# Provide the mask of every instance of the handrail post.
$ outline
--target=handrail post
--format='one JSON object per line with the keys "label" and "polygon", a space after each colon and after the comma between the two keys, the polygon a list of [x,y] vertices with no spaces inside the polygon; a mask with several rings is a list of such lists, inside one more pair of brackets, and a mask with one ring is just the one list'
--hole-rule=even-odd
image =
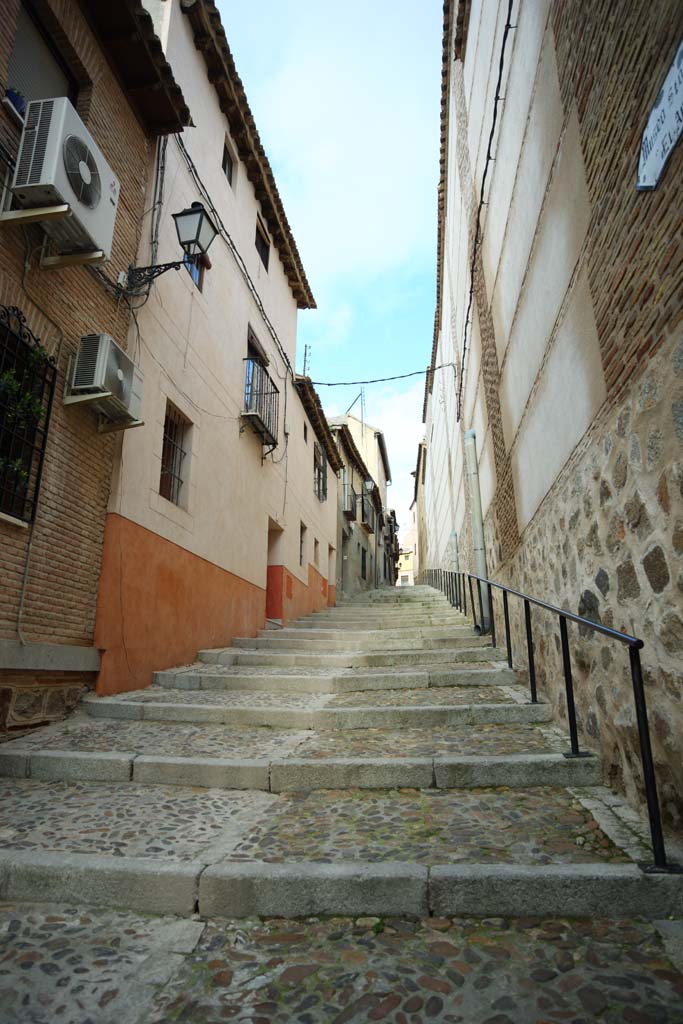
{"label": "handrail post", "polygon": [[537,695],[535,665],[532,631],[531,616],[531,611],[529,601],[525,599],[524,603],[527,649],[531,703],[538,704]]}
{"label": "handrail post", "polygon": [[467,616],[467,596],[464,575],[461,575],[461,586],[463,607],[462,610],[464,615]]}
{"label": "handrail post", "polygon": [[485,622],[483,606],[482,589],[481,585],[481,581],[477,576],[477,587],[481,626],[480,627],[480,635],[484,636],[485,632]]}
{"label": "handrail post", "polygon": [[473,622],[474,629],[476,630],[478,625],[476,611],[476,607],[473,594],[473,590],[472,579],[471,574],[468,574],[468,579],[470,598],[470,603],[472,612]]}
{"label": "handrail post", "polygon": [[506,589],[503,589],[503,601],[504,619],[506,640],[507,656],[508,667],[512,669],[513,665],[512,658],[512,649],[510,628],[508,602],[508,593]]}
{"label": "handrail post", "polygon": [[640,744],[640,748],[645,790],[654,858],[655,868],[663,869],[667,868],[667,863],[656,783],[656,778],[650,738],[646,702],[639,651],[635,644],[629,644],[629,651],[632,681]]}
{"label": "handrail post", "polygon": [[492,647],[496,648],[496,637],[495,620],[493,600],[493,591],[490,583],[488,583],[489,610],[491,634],[491,641]]}
{"label": "handrail post", "polygon": [[566,696],[568,721],[570,734],[571,754],[565,754],[565,757],[581,757],[581,752],[579,746],[571,667],[566,618],[561,615],[559,616]]}

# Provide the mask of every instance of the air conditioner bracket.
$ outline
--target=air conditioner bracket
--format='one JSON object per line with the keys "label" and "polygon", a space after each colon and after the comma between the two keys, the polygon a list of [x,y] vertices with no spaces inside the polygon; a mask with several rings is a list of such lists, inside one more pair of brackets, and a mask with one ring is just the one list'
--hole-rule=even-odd
{"label": "air conditioner bracket", "polygon": [[72,211],[68,204],[60,204],[55,206],[9,210],[4,211],[0,213],[0,225],[23,225],[38,222],[61,219],[71,215]]}
{"label": "air conditioner bracket", "polygon": [[41,251],[40,264],[41,269],[46,270],[52,270],[70,266],[99,264],[105,261],[105,253],[101,250],[95,250],[91,252],[65,254],[61,254],[53,256],[47,256]]}

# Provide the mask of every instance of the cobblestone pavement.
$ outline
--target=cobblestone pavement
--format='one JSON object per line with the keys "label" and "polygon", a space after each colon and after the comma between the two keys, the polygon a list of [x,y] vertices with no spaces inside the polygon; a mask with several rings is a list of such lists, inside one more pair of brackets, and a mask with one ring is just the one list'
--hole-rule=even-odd
{"label": "cobblestone pavement", "polygon": [[164,786],[50,783],[16,779],[0,783],[0,849],[53,851],[135,857],[170,858],[181,861],[224,853],[278,798],[266,793],[183,788],[175,786]]}
{"label": "cobblestone pavement", "polygon": [[683,926],[667,922],[510,919],[506,920],[341,918],[295,920],[186,921],[72,907],[0,904],[0,1021],[4,1024],[220,1024],[364,1024],[370,1020],[399,1024],[566,1024],[680,1024],[683,1019]]}
{"label": "cobblestone pavement", "polygon": [[313,733],[303,740],[296,752],[297,757],[315,758],[348,757],[404,757],[454,754],[491,755],[521,753],[557,752],[568,749],[568,740],[560,732],[540,724],[516,724],[512,725],[480,724],[463,726],[436,727],[432,729],[418,729],[406,728],[398,730],[367,729],[338,732]]}
{"label": "cobblestone pavement", "polygon": [[79,719],[40,729],[16,741],[11,749],[83,751],[124,751],[143,754],[184,757],[199,756],[233,758],[264,758],[285,756],[310,734],[306,731],[230,727],[200,724],[144,722],[119,720],[94,720],[84,716]]}
{"label": "cobblestone pavement", "polygon": [[537,788],[529,791],[498,789],[460,791],[426,790],[379,791],[365,790],[322,791],[287,795],[271,807],[268,815],[232,849],[230,860],[299,861],[335,862],[339,859],[369,861],[410,861],[416,863],[470,862],[485,863],[629,862],[630,858],[610,841],[580,802],[563,789]]}

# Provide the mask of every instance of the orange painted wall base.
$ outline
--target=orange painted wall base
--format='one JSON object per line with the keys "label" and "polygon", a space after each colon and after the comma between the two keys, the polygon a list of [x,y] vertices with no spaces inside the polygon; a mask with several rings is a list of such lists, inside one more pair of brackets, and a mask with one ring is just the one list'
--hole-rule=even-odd
{"label": "orange painted wall base", "polygon": [[308,586],[291,573],[282,565],[268,566],[267,588],[267,617],[275,619],[280,619],[284,625],[300,617],[335,604],[336,587],[330,585],[314,565],[308,564]]}
{"label": "orange painted wall base", "polygon": [[252,636],[265,625],[266,595],[264,590],[170,542],[117,514],[107,514],[94,643],[103,653],[96,691],[103,696],[149,686],[154,671],[194,661],[198,649],[229,646],[235,636]]}

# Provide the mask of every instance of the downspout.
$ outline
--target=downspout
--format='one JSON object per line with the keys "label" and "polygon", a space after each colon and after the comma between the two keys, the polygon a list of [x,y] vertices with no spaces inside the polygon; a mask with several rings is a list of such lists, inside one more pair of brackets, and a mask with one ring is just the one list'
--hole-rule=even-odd
{"label": "downspout", "polygon": [[[487,571],[482,508],[476,446],[476,433],[475,429],[466,430],[464,441],[466,466],[470,489],[473,546],[475,574],[483,578],[488,578]],[[490,618],[487,588],[483,584],[481,589],[482,595],[484,626],[483,632],[487,632],[490,627]]]}

